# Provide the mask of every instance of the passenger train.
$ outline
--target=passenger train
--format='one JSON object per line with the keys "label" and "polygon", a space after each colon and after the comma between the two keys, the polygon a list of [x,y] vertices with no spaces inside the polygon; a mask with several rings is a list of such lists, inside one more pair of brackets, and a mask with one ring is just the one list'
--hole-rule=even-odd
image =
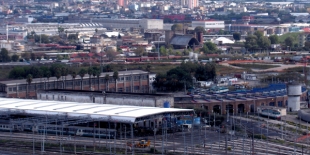
{"label": "passenger train", "polygon": [[53,134],[62,135],[79,136],[84,137],[109,138],[113,139],[117,134],[117,130],[114,129],[102,128],[83,127],[77,126],[69,126],[63,127],[59,125],[49,125],[45,127],[45,125],[38,125],[34,126],[30,125],[24,125],[23,127],[14,125],[6,124],[0,124],[0,131],[9,132],[16,132],[20,131],[31,132],[40,133]]}
{"label": "passenger train", "polygon": [[267,117],[275,119],[280,119],[281,117],[281,113],[278,111],[270,109],[261,109],[263,110],[259,111],[259,114],[264,117]]}

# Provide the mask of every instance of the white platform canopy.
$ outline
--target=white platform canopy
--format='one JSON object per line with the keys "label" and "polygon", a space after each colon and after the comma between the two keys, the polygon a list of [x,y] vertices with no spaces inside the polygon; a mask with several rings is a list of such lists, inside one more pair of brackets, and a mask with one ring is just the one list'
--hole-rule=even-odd
{"label": "white platform canopy", "polygon": [[137,122],[142,119],[147,119],[155,116],[169,114],[194,113],[195,112],[191,109],[163,108],[151,107],[130,106],[124,105],[99,104],[91,103],[61,102],[63,101],[52,101],[32,100],[20,99],[0,98],[0,113],[6,113],[6,112],[22,114],[27,115],[38,115],[59,116],[76,117],[87,118],[97,120],[118,122],[127,123],[132,123]]}

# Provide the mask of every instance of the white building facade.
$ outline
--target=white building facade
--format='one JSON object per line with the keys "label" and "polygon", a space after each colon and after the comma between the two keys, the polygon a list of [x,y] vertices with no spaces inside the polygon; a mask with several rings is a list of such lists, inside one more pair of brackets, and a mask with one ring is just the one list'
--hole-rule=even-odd
{"label": "white building facade", "polygon": [[206,29],[224,29],[225,27],[224,21],[192,21],[192,27],[196,28],[196,27],[200,26]]}

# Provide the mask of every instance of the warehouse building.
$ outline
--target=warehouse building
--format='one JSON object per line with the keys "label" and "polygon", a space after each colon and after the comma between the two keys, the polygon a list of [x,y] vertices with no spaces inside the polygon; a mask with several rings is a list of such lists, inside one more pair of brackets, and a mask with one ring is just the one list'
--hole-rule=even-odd
{"label": "warehouse building", "polygon": [[[113,78],[113,72],[109,72],[101,73],[99,78],[92,76],[91,75],[91,79],[87,73],[82,79],[79,75],[74,79],[69,75],[66,77],[62,77],[58,80],[56,77],[44,78],[36,78],[28,85],[25,79],[18,80],[0,81],[0,97],[19,98],[36,98],[36,94],[39,90],[56,89],[61,89],[84,90],[101,91],[122,92],[149,93],[149,73],[141,70],[131,70],[129,71],[118,71],[119,78],[115,81]],[[110,75],[109,76],[108,82],[105,78],[106,75]]]}
{"label": "warehouse building", "polygon": [[106,104],[117,105],[129,105],[134,106],[155,107],[162,107],[169,108],[174,106],[174,98],[172,94],[158,94],[140,93],[118,92],[91,91],[82,90],[67,90],[56,89],[52,90],[41,90],[37,92],[37,99],[44,100],[49,100],[69,102],[90,103]]}

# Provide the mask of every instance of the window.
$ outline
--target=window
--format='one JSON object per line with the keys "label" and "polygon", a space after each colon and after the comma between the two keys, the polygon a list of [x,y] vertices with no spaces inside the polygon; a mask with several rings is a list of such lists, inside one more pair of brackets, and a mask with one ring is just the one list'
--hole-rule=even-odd
{"label": "window", "polygon": [[131,77],[126,77],[126,81],[131,81]]}
{"label": "window", "polygon": [[139,90],[139,86],[134,86],[134,90]]}
{"label": "window", "polygon": [[131,87],[126,87],[126,92],[131,92]]}
{"label": "window", "polygon": [[139,76],[134,76],[134,80],[137,81],[139,80]]}
{"label": "window", "polygon": [[123,92],[123,88],[118,88],[118,92]]}

